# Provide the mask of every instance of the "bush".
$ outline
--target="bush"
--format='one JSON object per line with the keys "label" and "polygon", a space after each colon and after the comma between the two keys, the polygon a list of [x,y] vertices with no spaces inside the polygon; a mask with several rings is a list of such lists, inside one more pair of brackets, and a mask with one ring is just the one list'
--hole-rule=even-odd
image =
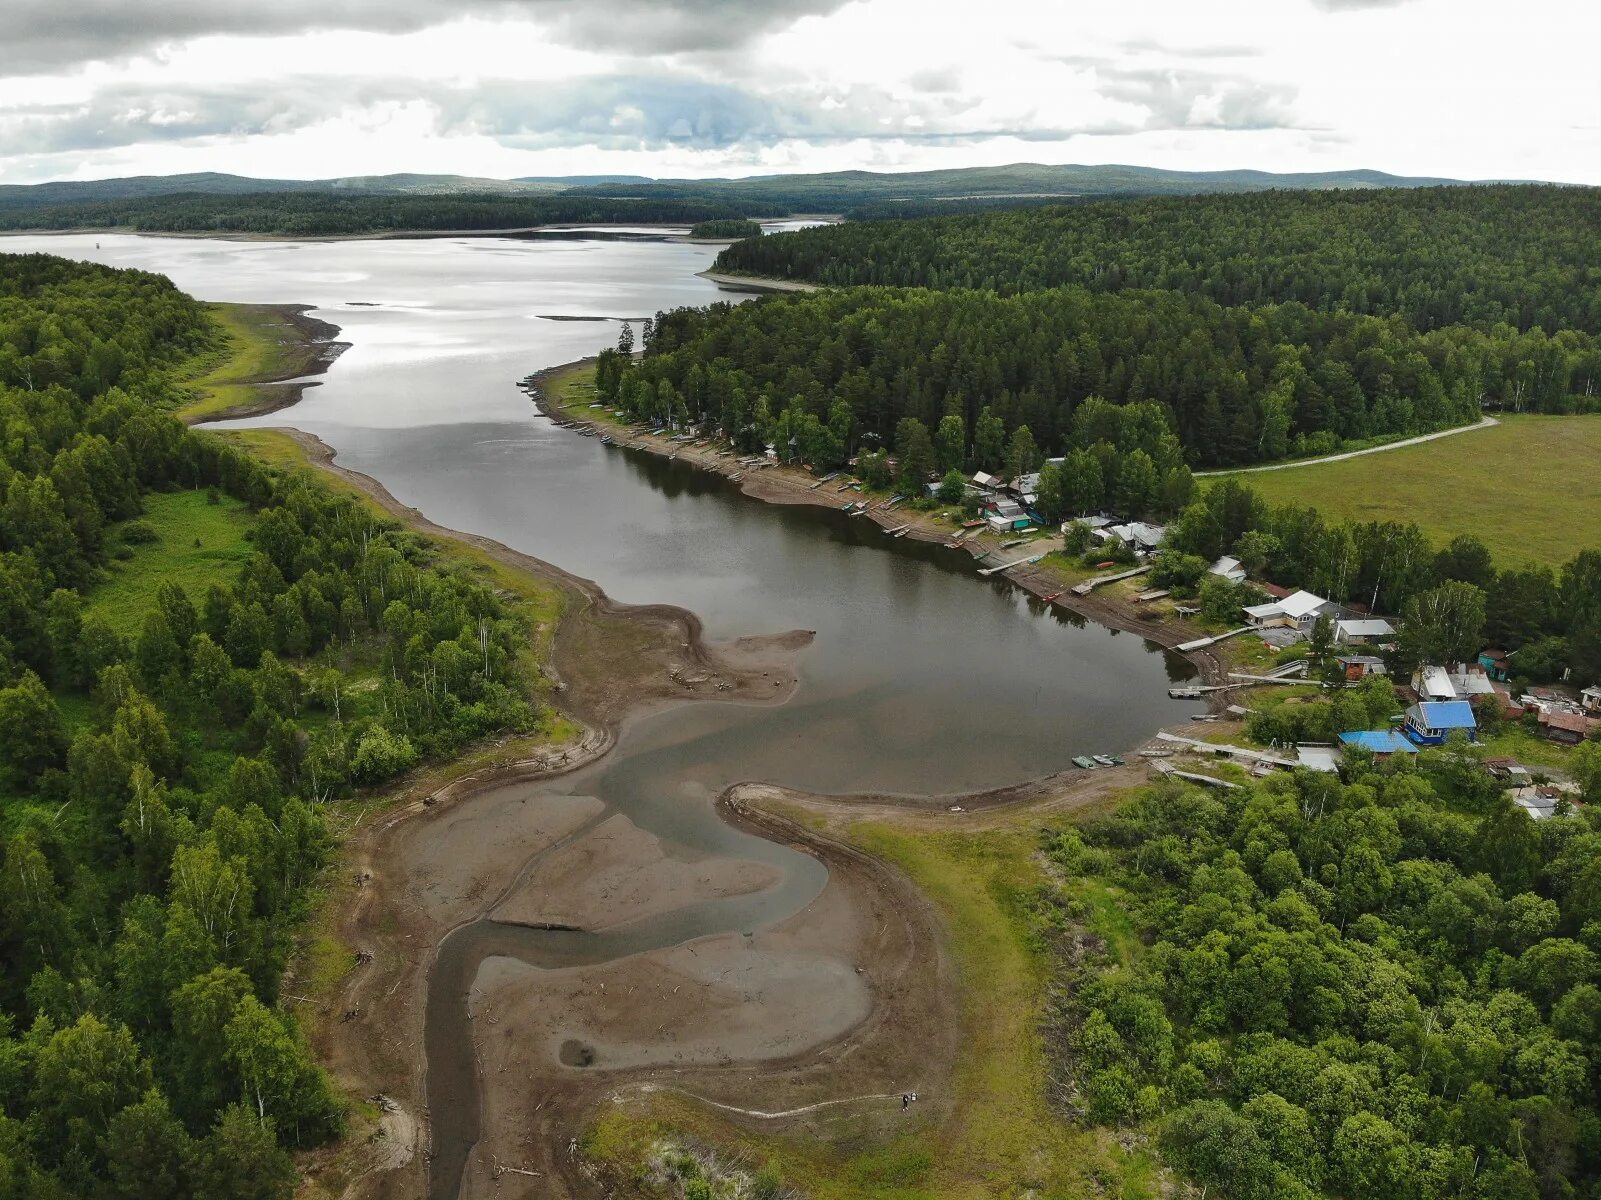
{"label": "bush", "polygon": [[160,538],[155,528],[145,521],[141,520],[134,520],[129,522],[122,528],[121,535],[122,541],[127,545],[140,545],[158,542]]}
{"label": "bush", "polygon": [[419,754],[408,737],[391,733],[381,725],[376,725],[363,736],[351,761],[352,771],[355,777],[365,782],[379,782],[402,773],[416,764]]}

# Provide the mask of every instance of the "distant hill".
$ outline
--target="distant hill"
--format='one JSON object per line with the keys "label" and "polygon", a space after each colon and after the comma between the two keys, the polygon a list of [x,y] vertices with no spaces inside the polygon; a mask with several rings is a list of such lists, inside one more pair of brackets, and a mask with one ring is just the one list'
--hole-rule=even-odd
{"label": "distant hill", "polygon": [[1052,165],[1023,163],[1004,166],[913,172],[848,171],[808,175],[774,175],[738,179],[660,180],[619,190],[616,185],[592,187],[593,193],[642,198],[716,198],[735,203],[744,200],[788,203],[795,211],[848,213],[870,207],[874,216],[889,215],[890,206],[904,203],[912,214],[1003,202],[1045,203],[1089,197],[1297,190],[1404,188],[1458,185],[1469,181],[1437,177],[1403,177],[1370,170],[1286,174],[1249,170],[1192,172],[1123,165]]}
{"label": "distant hill", "polygon": [[236,196],[275,193],[335,192],[374,195],[481,194],[544,194],[603,183],[634,182],[627,177],[588,176],[571,179],[496,179],[464,176],[402,173],[378,176],[351,176],[317,180],[268,179],[210,172],[160,176],[141,176],[99,180],[50,182],[32,185],[0,185],[0,206],[14,208],[179,195],[207,195]]}
{"label": "distant hill", "polygon": [[845,212],[869,205],[905,204],[920,211],[994,201],[1041,202],[1088,196],[1187,194],[1285,189],[1382,188],[1440,186],[1465,182],[1448,178],[1396,176],[1369,170],[1289,174],[1247,170],[1191,172],[1122,165],[1052,165],[1022,163],[1005,166],[913,172],[841,172],[710,179],[661,179],[624,175],[534,176],[511,179],[408,173],[309,180],[263,179],[215,172],[0,186],[0,206],[11,209],[186,194],[234,196],[274,193],[335,192],[371,195],[546,194],[566,192],[611,198],[671,199],[714,199],[736,205],[743,201],[785,205],[793,211]]}

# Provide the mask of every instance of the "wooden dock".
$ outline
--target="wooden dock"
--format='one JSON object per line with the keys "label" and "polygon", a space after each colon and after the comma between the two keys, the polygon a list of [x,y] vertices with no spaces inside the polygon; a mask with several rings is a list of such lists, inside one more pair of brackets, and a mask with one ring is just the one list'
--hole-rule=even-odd
{"label": "wooden dock", "polygon": [[1151,568],[1149,564],[1111,575],[1096,577],[1082,582],[1071,589],[1075,595],[1088,595],[1097,588],[1101,586],[1148,573]]}

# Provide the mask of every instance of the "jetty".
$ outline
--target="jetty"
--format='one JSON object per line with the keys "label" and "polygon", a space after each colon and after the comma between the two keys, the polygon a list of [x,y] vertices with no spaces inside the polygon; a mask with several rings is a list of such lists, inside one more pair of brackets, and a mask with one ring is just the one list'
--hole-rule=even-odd
{"label": "jetty", "polygon": [[1298,759],[1287,759],[1271,753],[1224,743],[1212,743],[1189,738],[1159,730],[1155,738],[1163,742],[1182,746],[1191,750],[1215,756],[1243,760],[1251,763],[1292,771],[1299,765]]}
{"label": "jetty", "polygon": [[1144,565],[1122,572],[1110,575],[1096,577],[1082,582],[1071,589],[1075,595],[1088,595],[1098,587],[1148,573],[1151,569],[1150,565]]}
{"label": "jetty", "polygon": [[1254,626],[1245,626],[1233,629],[1221,634],[1199,638],[1181,644],[1175,648],[1182,653],[1206,648],[1243,633],[1249,632]]}
{"label": "jetty", "polygon": [[1015,567],[1039,562],[1045,556],[1041,554],[1036,554],[1006,563],[982,569],[978,572],[981,576],[988,577]]}
{"label": "jetty", "polygon": [[1210,787],[1231,790],[1236,789],[1241,785],[1219,778],[1179,769],[1165,761],[1157,760],[1150,763],[1151,768],[1164,776],[1176,778]]}

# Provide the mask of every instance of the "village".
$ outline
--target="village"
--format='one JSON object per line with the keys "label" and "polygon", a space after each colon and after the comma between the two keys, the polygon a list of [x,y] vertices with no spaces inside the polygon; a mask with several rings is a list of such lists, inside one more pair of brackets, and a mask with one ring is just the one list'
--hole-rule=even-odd
{"label": "village", "polygon": [[[1238,784],[1221,775],[1186,769],[1202,760],[1261,776],[1280,770],[1336,771],[1350,753],[1385,759],[1458,749],[1473,756],[1532,818],[1543,819],[1578,801],[1579,790],[1560,767],[1564,751],[1601,734],[1601,686],[1519,683],[1517,653],[1487,646],[1470,662],[1419,663],[1399,678],[1392,669],[1400,646],[1401,620],[1251,576],[1240,558],[1227,554],[1207,565],[1204,576],[1241,586],[1254,600],[1230,610],[1231,621],[1204,618],[1198,603],[1144,579],[1160,565],[1169,529],[1160,524],[1097,511],[1051,523],[1040,511],[1041,471],[1026,472],[1011,480],[978,470],[953,491],[954,479],[927,482],[924,495],[903,491],[878,498],[850,467],[817,475],[800,463],[785,463],[770,445],[765,453],[741,455],[695,433],[638,422],[591,401],[593,425],[568,409],[552,418],[602,442],[688,458],[743,486],[760,476],[777,485],[799,468],[800,488],[852,516],[870,518],[890,537],[914,536],[968,552],[983,577],[1002,575],[1051,604],[1071,596],[1076,602],[1104,589],[1109,607],[1140,613],[1144,622],[1212,632],[1178,641],[1170,647],[1181,654],[1210,653],[1223,665],[1219,682],[1174,686],[1173,698],[1206,700],[1210,707],[1181,730],[1167,730],[1135,752],[1154,772],[1224,789]],[[1375,678],[1391,686],[1395,710],[1386,721],[1333,729],[1330,740],[1252,739],[1253,717],[1267,708],[1309,703]],[[1489,734],[1487,726],[1525,731],[1547,748],[1528,763],[1495,750],[1506,734]],[[1120,755],[1086,754],[1072,760],[1084,771],[1123,765]]]}

